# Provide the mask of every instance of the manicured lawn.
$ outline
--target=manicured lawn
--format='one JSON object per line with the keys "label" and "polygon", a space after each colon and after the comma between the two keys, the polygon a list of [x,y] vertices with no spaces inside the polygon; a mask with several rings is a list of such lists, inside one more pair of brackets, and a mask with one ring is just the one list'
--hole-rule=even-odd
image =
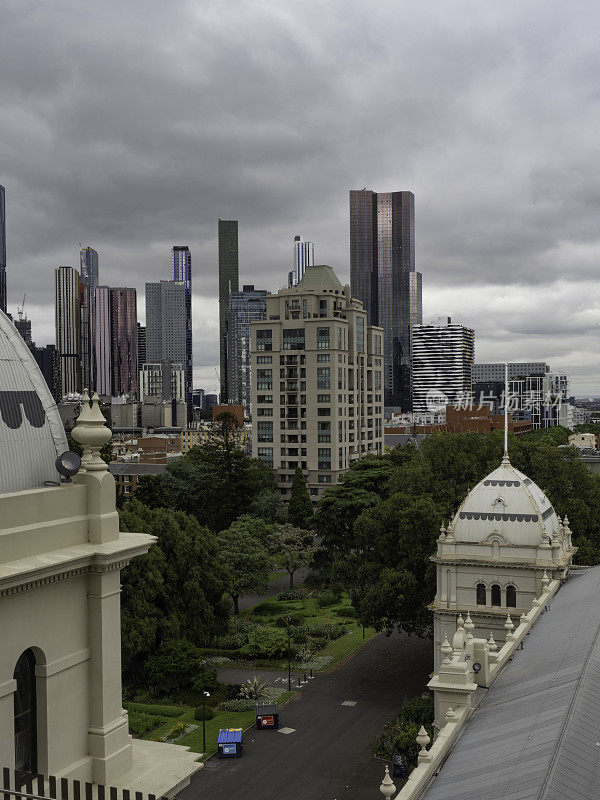
{"label": "manicured lawn", "polygon": [[319,653],[320,656],[332,656],[334,660],[324,667],[324,669],[329,669],[339,661],[349,655],[361,645],[364,641],[368,641],[376,635],[377,631],[372,628],[365,628],[365,635],[363,640],[362,635],[362,627],[352,620],[348,634],[328,643]]}

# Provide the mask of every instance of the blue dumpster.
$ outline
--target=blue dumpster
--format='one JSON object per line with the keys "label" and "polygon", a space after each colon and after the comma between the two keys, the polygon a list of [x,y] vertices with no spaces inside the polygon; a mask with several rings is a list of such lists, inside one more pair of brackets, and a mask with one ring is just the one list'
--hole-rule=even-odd
{"label": "blue dumpster", "polygon": [[234,729],[220,729],[218,737],[218,752],[220,758],[226,758],[241,757],[243,748],[242,739],[242,728]]}
{"label": "blue dumpster", "polygon": [[279,719],[278,708],[276,704],[257,704],[256,724],[258,729],[277,729],[279,726]]}

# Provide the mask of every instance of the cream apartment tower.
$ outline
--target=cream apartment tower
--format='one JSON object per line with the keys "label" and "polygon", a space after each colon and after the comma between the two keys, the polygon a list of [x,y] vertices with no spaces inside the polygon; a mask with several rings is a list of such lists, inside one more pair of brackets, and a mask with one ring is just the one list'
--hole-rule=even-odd
{"label": "cream apartment tower", "polygon": [[367,325],[367,314],[359,300],[351,297],[349,286],[343,286],[328,265],[308,266],[304,276],[297,286],[287,288],[267,297],[266,320],[252,323],[251,343],[253,430],[253,455],[276,470],[279,490],[284,497],[289,495],[295,468],[300,465],[305,475],[310,494],[314,500],[359,458],[383,452],[383,332],[381,328]]}

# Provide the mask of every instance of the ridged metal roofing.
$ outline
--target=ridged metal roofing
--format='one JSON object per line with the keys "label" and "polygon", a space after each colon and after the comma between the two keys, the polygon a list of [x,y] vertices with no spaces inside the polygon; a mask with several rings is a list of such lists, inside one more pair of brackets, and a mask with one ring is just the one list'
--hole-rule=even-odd
{"label": "ridged metal roofing", "polygon": [[54,466],[57,455],[68,450],[65,432],[55,403],[44,379],[29,349],[8,317],[0,311],[0,494],[42,486],[46,480],[58,481],[60,477]]}
{"label": "ridged metal roofing", "polygon": [[424,800],[596,800],[600,795],[600,621],[600,568],[574,573],[555,598],[548,612],[543,615],[525,640],[523,651],[517,651],[513,661],[507,665],[478,708],[432,786],[423,795]]}

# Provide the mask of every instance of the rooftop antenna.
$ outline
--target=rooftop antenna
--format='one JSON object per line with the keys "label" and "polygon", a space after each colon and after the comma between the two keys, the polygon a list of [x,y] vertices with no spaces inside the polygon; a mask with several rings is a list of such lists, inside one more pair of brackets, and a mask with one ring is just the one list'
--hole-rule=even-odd
{"label": "rooftop antenna", "polygon": [[508,404],[509,400],[508,387],[508,362],[505,362],[505,378],[504,401],[504,448],[503,461],[505,458],[508,462]]}

